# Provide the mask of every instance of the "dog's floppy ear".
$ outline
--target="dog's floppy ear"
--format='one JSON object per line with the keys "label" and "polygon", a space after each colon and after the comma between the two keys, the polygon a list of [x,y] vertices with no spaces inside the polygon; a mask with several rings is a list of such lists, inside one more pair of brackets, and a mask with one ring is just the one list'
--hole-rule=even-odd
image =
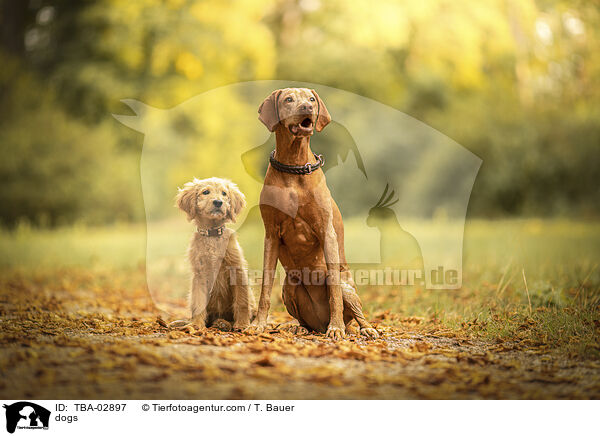
{"label": "dog's floppy ear", "polygon": [[187,214],[188,222],[194,219],[196,214],[197,208],[197,193],[196,186],[194,182],[189,182],[185,184],[183,189],[180,188],[176,197],[176,206]]}
{"label": "dog's floppy ear", "polygon": [[274,90],[270,96],[266,98],[260,106],[258,110],[259,116],[259,120],[267,127],[269,131],[273,132],[276,126],[280,121],[278,113],[278,101],[282,90]]}
{"label": "dog's floppy ear", "polygon": [[228,216],[232,222],[235,222],[237,216],[246,205],[245,197],[243,193],[239,189],[235,183],[229,182],[227,187],[230,200],[230,207],[228,212]]}
{"label": "dog's floppy ear", "polygon": [[315,97],[317,101],[318,105],[317,110],[317,120],[315,126],[317,132],[321,131],[331,122],[331,117],[325,105],[319,96],[316,91],[311,89],[311,91]]}

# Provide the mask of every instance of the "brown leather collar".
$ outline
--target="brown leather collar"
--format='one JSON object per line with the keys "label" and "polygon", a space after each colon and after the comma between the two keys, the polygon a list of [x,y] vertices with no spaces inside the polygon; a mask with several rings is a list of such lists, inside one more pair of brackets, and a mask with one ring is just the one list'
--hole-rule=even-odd
{"label": "brown leather collar", "polygon": [[317,170],[324,165],[324,159],[322,155],[318,155],[313,152],[314,157],[317,159],[317,163],[313,164],[307,163],[304,165],[287,165],[280,162],[275,159],[275,150],[273,150],[270,155],[270,163],[272,167],[279,171],[293,174],[304,175],[308,175]]}
{"label": "brown leather collar", "polygon": [[220,226],[222,227],[207,229],[197,229],[197,233],[198,233],[202,236],[207,236],[212,237],[221,236],[223,233],[225,226]]}

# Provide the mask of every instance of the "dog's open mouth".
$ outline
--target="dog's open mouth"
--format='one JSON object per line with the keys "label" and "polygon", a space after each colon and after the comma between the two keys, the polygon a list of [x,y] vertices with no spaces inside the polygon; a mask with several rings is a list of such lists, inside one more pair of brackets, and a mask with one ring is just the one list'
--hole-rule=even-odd
{"label": "dog's open mouth", "polygon": [[300,123],[291,125],[289,127],[290,132],[295,136],[307,136],[312,135],[313,131],[313,122],[311,118],[305,117]]}
{"label": "dog's open mouth", "polygon": [[214,208],[210,213],[212,215],[217,215],[221,216],[224,215],[224,211],[222,209],[218,208]]}

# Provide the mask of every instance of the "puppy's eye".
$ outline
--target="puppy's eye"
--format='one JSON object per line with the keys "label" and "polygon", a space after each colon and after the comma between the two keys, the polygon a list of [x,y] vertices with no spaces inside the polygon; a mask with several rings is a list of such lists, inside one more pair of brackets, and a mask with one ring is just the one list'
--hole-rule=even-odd
{"label": "puppy's eye", "polygon": [[293,101],[292,97],[288,97],[283,101],[287,102],[291,102]]}
{"label": "puppy's eye", "polygon": [[204,195],[207,195],[211,192],[209,190],[205,190],[201,193]]}
{"label": "puppy's eye", "polygon": [[310,97],[310,101],[312,102],[316,100],[315,99],[314,97]]}
{"label": "puppy's eye", "polygon": [[222,193],[223,196],[227,196],[226,192],[224,190]]}

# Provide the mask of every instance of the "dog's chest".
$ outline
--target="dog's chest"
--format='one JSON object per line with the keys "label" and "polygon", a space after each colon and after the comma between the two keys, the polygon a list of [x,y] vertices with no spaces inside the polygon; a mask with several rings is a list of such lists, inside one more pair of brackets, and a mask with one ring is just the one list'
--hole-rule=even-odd
{"label": "dog's chest", "polygon": [[284,244],[289,247],[298,255],[302,255],[307,254],[319,247],[318,239],[311,227],[304,219],[297,215],[295,218],[288,217],[282,221],[280,226],[281,234],[281,238]]}
{"label": "dog's chest", "polygon": [[224,265],[226,258],[229,240],[229,234],[225,234],[217,237],[203,236],[196,234],[190,247],[189,256],[190,262],[195,273],[205,278],[208,283],[214,283],[220,270]]}
{"label": "dog's chest", "polygon": [[[320,246],[316,231],[331,219],[332,209],[330,192],[326,185],[324,176],[317,174],[312,175],[272,180],[273,184],[265,184],[261,193],[261,205],[265,204],[273,208],[261,209],[261,213],[271,214],[281,239],[294,255],[301,257],[308,255],[313,256]],[[304,177],[315,177],[315,181],[311,182]]]}

